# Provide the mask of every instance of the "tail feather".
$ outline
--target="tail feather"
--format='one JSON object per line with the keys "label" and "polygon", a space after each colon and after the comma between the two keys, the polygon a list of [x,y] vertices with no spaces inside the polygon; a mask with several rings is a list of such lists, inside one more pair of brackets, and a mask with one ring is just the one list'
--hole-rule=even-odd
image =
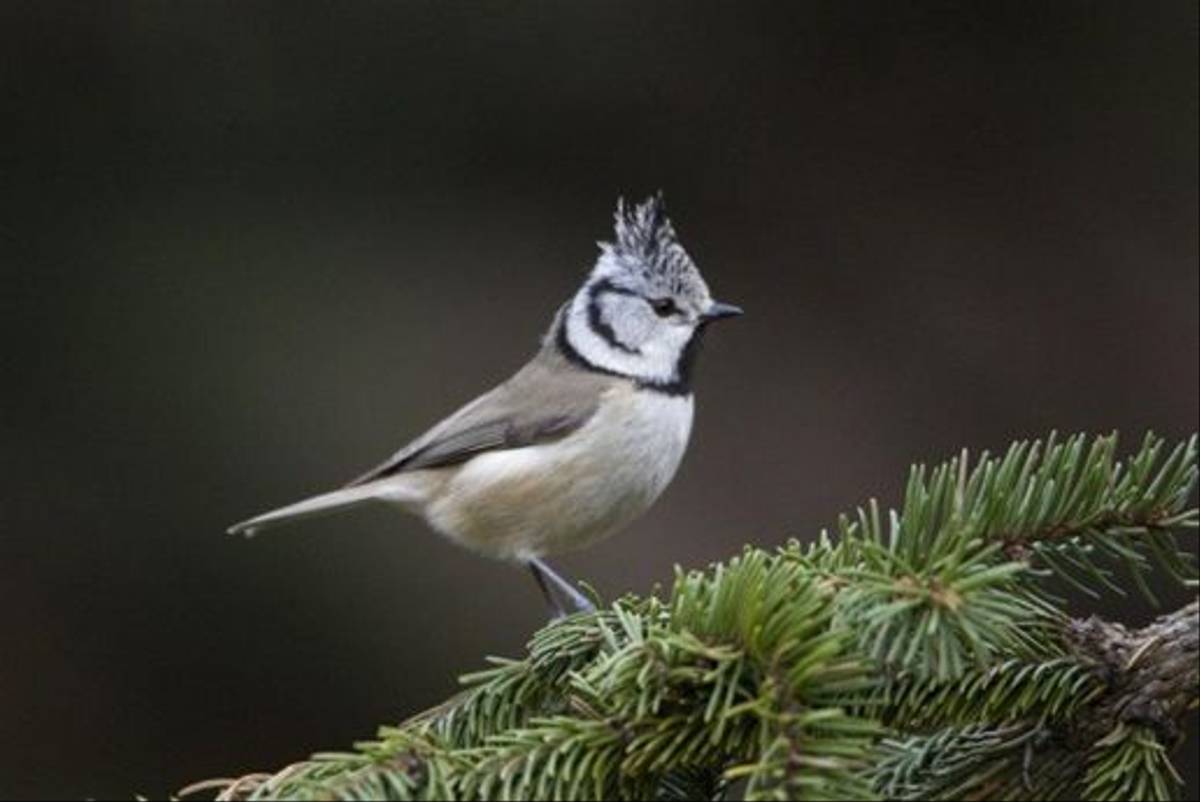
{"label": "tail feather", "polygon": [[387,500],[378,487],[373,484],[347,488],[323,494],[265,513],[232,526],[227,530],[229,534],[240,534],[249,537],[263,530],[298,520],[330,514],[346,508],[374,500]]}

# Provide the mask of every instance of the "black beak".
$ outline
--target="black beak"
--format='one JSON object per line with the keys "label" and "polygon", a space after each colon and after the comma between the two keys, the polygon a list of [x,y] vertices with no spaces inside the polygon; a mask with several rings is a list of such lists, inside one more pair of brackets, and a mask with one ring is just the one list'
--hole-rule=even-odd
{"label": "black beak", "polygon": [[708,323],[713,321],[742,315],[743,311],[740,307],[730,304],[714,301],[707,310],[700,315],[700,321],[703,323]]}

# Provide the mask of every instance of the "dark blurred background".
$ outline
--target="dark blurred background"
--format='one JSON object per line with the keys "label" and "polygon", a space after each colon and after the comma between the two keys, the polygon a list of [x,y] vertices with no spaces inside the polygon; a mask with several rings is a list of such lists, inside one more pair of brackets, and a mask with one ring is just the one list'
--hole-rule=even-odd
{"label": "dark blurred background", "polygon": [[[516,655],[545,612],[527,573],[473,557],[437,539],[419,521],[378,510],[307,524],[250,542],[223,536],[230,522],[343,482],[524,362],[556,308],[589,269],[619,193],[635,198],[663,187],[677,228],[719,297],[745,305],[747,317],[713,332],[702,360],[694,441],[679,477],[654,510],[620,537],[560,563],[610,596],[670,581],[673,565],[700,566],[753,544],[808,537],[871,494],[894,504],[909,464],[1057,430],[1123,431],[1129,448],[1147,428],[1178,438],[1198,427],[1197,3],[655,3],[47,3],[0,4],[0,307],[5,345],[0,508],[0,797],[161,795],[199,778],[277,767],[316,750],[338,748],[443,698],[489,654]],[[1079,606],[1142,623],[1154,613],[1137,599]]]}

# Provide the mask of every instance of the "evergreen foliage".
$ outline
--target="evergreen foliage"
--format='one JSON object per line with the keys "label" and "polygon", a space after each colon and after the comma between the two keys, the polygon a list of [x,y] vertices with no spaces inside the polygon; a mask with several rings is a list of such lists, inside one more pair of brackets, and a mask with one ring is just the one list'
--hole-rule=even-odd
{"label": "evergreen foliage", "polygon": [[[934,468],[914,467],[899,511],[883,512],[873,500],[806,547],[794,542],[774,552],[754,548],[704,571],[678,571],[669,596],[623,597],[600,611],[556,620],[534,634],[523,660],[493,659],[488,669],[465,677],[460,695],[343,753],[319,755],[278,772],[217,783],[222,798],[365,799],[715,799],[734,793],[753,799],[1168,799],[1180,784],[1170,760],[1179,718],[1197,707],[1196,642],[1195,604],[1138,633],[1123,630],[1119,650],[1069,618],[1051,580],[1063,580],[1087,594],[1123,593],[1129,583],[1153,600],[1147,576],[1156,565],[1176,581],[1196,587],[1195,563],[1176,539],[1197,526],[1197,509],[1187,507],[1197,481],[1197,437],[1170,448],[1151,435],[1128,460],[1117,461],[1117,436],[1058,438],[1017,444],[997,458],[985,454],[971,466],[966,453]],[[1172,696],[1128,702],[1128,669],[1150,660],[1174,673],[1159,678]],[[1164,639],[1158,626],[1186,636]]]}

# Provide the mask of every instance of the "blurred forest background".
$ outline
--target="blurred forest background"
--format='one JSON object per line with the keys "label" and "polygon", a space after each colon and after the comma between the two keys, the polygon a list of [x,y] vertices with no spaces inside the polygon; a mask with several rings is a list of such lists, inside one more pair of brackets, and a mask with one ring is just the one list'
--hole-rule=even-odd
{"label": "blurred forest background", "polygon": [[[1198,428],[1197,3],[1191,2],[920,3],[451,3],[9,2],[0,5],[0,325],[5,343],[0,506],[0,797],[115,797],[167,793],[194,779],[276,767],[316,750],[336,748],[442,699],[489,654],[516,654],[545,612],[527,572],[473,557],[436,538],[417,520],[378,510],[314,522],[250,542],[224,537],[227,524],[346,480],[521,364],[592,262],[619,193],[634,198],[663,187],[677,228],[719,297],[745,306],[747,317],[713,332],[701,361],[693,445],[675,482],[652,512],[618,538],[559,563],[609,596],[670,582],[673,565],[699,566],[755,544],[810,537],[871,494],[895,504],[909,464],[1058,430],[1122,431],[1131,447],[1147,427],[1176,438]],[[1075,605],[1141,624],[1154,612],[1136,597]]]}

